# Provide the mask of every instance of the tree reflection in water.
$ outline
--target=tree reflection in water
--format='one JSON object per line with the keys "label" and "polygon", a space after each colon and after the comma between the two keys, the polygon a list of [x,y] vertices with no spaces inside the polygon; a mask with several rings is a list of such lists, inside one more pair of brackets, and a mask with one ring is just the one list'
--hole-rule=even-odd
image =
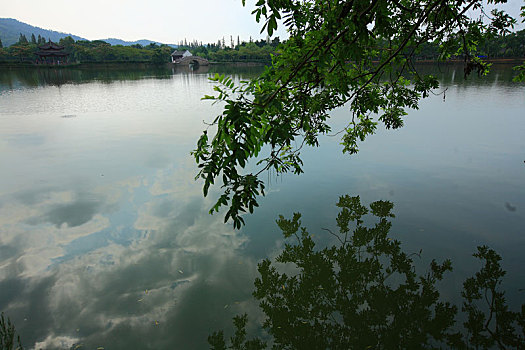
{"label": "tree reflection in water", "polygon": [[0,350],[21,350],[23,349],[21,345],[20,337],[16,333],[15,326],[11,322],[9,318],[5,319],[3,311],[0,315]]}
{"label": "tree reflection in water", "polygon": [[[500,266],[500,256],[487,246],[479,247],[475,255],[482,263],[481,270],[464,282],[462,311],[465,315],[462,330],[455,326],[458,307],[441,299],[436,284],[453,268],[450,260],[439,262],[433,260],[427,273],[419,276],[416,272],[412,256],[401,249],[401,242],[388,237],[391,226],[393,203],[386,201],[376,201],[368,208],[362,205],[359,197],[341,196],[337,205],[341,210],[337,218],[338,233],[326,230],[340,242],[334,246],[318,249],[306,228],[301,227],[300,214],[294,214],[291,220],[280,217],[277,223],[288,242],[275,261],[287,267],[287,274],[276,267],[281,267],[267,259],[259,264],[260,277],[256,278],[254,295],[266,317],[263,326],[267,333],[267,339],[254,338],[247,341],[247,315],[234,317],[235,334],[227,341],[222,331],[216,332],[207,339],[213,349],[264,349],[271,346],[275,349],[372,349],[397,348],[525,348],[525,303],[520,312],[511,312],[506,304],[505,293],[499,289],[504,273]],[[369,228],[364,222],[369,212],[376,218],[376,223]]]}

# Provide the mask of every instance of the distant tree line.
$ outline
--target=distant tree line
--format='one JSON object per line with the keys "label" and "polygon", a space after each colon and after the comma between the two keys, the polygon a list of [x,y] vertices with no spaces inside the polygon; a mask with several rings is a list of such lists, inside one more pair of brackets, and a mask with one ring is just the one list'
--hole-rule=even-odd
{"label": "distant tree line", "polygon": [[[144,46],[139,44],[130,46],[116,45],[113,46],[105,41],[97,40],[93,41],[81,40],[75,41],[70,35],[61,39],[58,44],[64,47],[65,52],[69,53],[69,62],[93,63],[112,62],[118,63],[131,62],[162,64],[170,61],[170,55],[173,50],[170,46],[164,44],[160,45],[154,43]],[[4,49],[0,44],[0,62],[34,62],[36,57],[35,53],[39,51],[39,47],[47,42],[46,38],[39,36],[32,35],[29,41],[25,35],[21,34],[19,40],[20,41]]]}
{"label": "distant tree line", "polygon": [[[151,43],[145,46],[138,44],[128,46],[118,45],[112,45],[104,41],[98,40],[91,41],[83,40],[76,41],[70,36],[60,39],[58,44],[64,47],[69,56],[69,62],[93,63],[110,62],[119,63],[132,62],[162,64],[170,61],[173,48],[168,45]],[[275,53],[280,42],[279,38],[255,41],[241,42],[237,36],[237,44],[231,38],[230,46],[226,45],[224,38],[216,43],[205,44],[194,41],[189,43],[185,40],[179,45],[178,50],[189,50],[193,54],[207,59],[211,61],[222,62],[249,61],[266,63],[271,62],[271,55]],[[46,43],[47,39],[43,37],[32,35],[29,41],[25,35],[20,34],[18,42],[8,47],[3,48],[0,41],[0,62],[35,62],[35,53],[39,50],[38,47]]]}
{"label": "distant tree line", "polygon": [[[521,30],[516,32],[506,33],[506,35],[502,35],[494,36],[478,43],[477,50],[477,54],[478,56],[490,59],[515,58],[525,58],[525,30]],[[448,57],[440,57],[440,52],[439,47],[436,43],[428,42],[421,45],[419,53],[416,56],[417,59],[424,60],[432,60],[442,58],[450,58]],[[461,42],[459,39],[457,43]]]}
{"label": "distant tree line", "polygon": [[195,41],[188,44],[185,39],[179,46],[179,50],[188,50],[193,54],[207,59],[214,62],[258,62],[267,63],[271,62],[271,56],[277,52],[277,48],[281,41],[279,37],[273,39],[267,38],[266,40],[262,39],[255,41],[251,38],[248,42],[240,40],[239,36],[235,39],[230,35],[230,40],[226,41],[224,37],[215,43],[209,43],[204,45]]}
{"label": "distant tree line", "polygon": [[[85,40],[75,41],[70,35],[61,39],[58,44],[64,46],[66,52],[70,54],[69,58],[70,62],[93,63],[111,62],[118,63],[131,62],[161,64],[171,61],[170,53],[174,50],[169,45],[152,43],[148,45],[135,44],[130,46],[112,45],[104,41],[98,40],[91,41]],[[271,56],[278,53],[278,47],[281,42],[279,37],[256,40],[243,41],[230,35],[229,41],[223,38],[214,43],[204,44],[195,40],[190,43],[186,40],[180,41],[178,50],[188,50],[193,54],[207,59],[214,62],[256,62],[267,63],[271,62]],[[515,32],[488,39],[478,45],[478,55],[489,59],[512,58],[525,58],[525,30]],[[38,47],[44,44],[49,40],[44,37],[32,34],[29,40],[25,35],[20,34],[18,42],[4,49],[0,39],[0,62],[34,62]],[[419,51],[415,58],[419,60],[436,60],[442,58],[455,58],[453,57],[440,57],[438,44],[429,42],[420,46]]]}

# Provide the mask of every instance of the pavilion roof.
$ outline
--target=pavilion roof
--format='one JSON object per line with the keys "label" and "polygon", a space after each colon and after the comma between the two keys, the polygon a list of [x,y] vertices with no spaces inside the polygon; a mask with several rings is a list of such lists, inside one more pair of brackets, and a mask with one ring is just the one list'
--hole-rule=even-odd
{"label": "pavilion roof", "polygon": [[48,42],[43,45],[39,46],[39,49],[42,50],[63,50],[64,48],[64,46],[58,45],[52,42]]}

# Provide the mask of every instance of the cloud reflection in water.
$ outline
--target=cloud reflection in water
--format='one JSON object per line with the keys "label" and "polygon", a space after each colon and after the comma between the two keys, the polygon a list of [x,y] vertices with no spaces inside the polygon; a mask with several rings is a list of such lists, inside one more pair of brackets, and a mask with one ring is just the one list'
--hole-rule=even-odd
{"label": "cloud reflection in water", "polygon": [[132,348],[141,343],[141,348],[164,348],[177,343],[183,348],[203,346],[210,329],[229,322],[231,315],[247,306],[256,269],[255,261],[238,253],[248,239],[222,222],[222,216],[210,216],[207,212],[212,203],[202,200],[199,185],[189,181],[192,168],[183,169],[179,167],[157,171],[152,178],[130,179],[86,192],[62,191],[50,188],[12,196],[4,201],[0,222],[3,233],[0,239],[1,246],[8,247],[9,254],[0,259],[0,307],[13,315],[23,316],[26,320],[16,322],[22,337],[41,348],[62,348],[81,343],[87,348],[105,347]]}

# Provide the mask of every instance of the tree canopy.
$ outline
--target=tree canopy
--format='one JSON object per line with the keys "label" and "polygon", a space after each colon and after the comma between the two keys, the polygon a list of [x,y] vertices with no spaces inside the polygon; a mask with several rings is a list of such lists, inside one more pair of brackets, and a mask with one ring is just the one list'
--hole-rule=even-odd
{"label": "tree canopy", "polygon": [[0,315],[0,349],[5,350],[23,350],[20,340],[20,336],[17,335],[14,325],[10,321],[9,317],[5,318],[3,311]]}
{"label": "tree canopy", "polygon": [[[204,97],[224,105],[222,112],[202,135],[193,154],[200,168],[197,177],[204,180],[204,195],[217,180],[222,181],[223,192],[210,212],[218,211],[221,206],[228,206],[224,221],[232,217],[235,228],[239,228],[244,222],[241,214],[257,207],[257,196],[264,193],[265,185],[258,175],[272,168],[278,174],[287,172],[302,173],[301,149],[305,146],[318,146],[320,134],[340,133],[343,152],[351,154],[358,152],[360,142],[375,131],[379,122],[392,129],[401,128],[407,109],[417,109],[419,100],[429,95],[439,85],[436,77],[419,75],[413,59],[429,44],[439,47],[439,58],[460,57],[465,63],[465,75],[475,72],[484,74],[488,67],[477,55],[477,46],[483,39],[506,34],[517,21],[503,11],[495,9],[488,14],[484,0],[344,0],[259,0],[253,13],[271,37],[281,20],[291,37],[279,46],[278,53],[272,57],[272,63],[259,78],[237,84],[227,77],[219,76],[214,77],[216,95]],[[332,130],[330,123],[330,110],[344,106],[348,111],[348,125],[342,130]],[[489,0],[488,4],[502,4],[505,0]],[[258,169],[250,171],[253,167],[248,161],[256,162]]]}

